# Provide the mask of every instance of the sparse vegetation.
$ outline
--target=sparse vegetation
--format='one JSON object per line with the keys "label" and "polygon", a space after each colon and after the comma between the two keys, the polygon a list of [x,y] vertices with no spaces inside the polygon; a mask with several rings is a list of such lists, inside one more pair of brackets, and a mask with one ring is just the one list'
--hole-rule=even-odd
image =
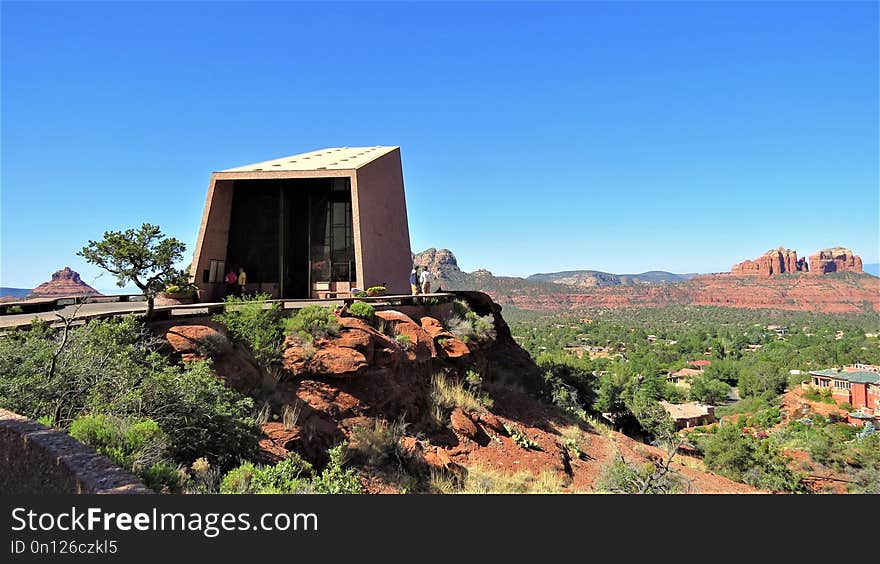
{"label": "sparse vegetation", "polygon": [[299,310],[296,314],[285,320],[285,334],[297,336],[309,343],[314,343],[315,340],[338,334],[340,326],[332,308],[318,305],[310,305]]}

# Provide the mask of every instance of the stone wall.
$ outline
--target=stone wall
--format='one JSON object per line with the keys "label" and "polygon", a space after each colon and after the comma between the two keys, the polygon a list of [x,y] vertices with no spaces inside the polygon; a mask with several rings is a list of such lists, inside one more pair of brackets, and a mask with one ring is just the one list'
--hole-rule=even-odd
{"label": "stone wall", "polygon": [[109,460],[66,434],[9,411],[0,409],[0,495],[29,494],[107,493],[116,494],[138,494],[153,493],[129,473],[116,466]]}

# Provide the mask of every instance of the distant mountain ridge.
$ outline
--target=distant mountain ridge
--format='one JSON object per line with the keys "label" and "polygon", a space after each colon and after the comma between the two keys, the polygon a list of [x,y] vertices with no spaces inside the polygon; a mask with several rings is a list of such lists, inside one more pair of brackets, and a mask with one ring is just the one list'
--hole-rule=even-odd
{"label": "distant mountain ridge", "polygon": [[575,270],[550,273],[533,274],[525,279],[537,282],[548,282],[578,287],[596,287],[620,285],[665,283],[670,282],[680,282],[693,278],[697,274],[679,274],[663,271],[650,271],[637,274],[615,274],[594,270]]}
{"label": "distant mountain ridge", "polygon": [[671,305],[700,305],[755,309],[778,309],[827,313],[859,313],[880,312],[880,278],[866,273],[839,272],[817,276],[799,272],[779,276],[767,277],[724,273],[707,275],[675,274],[662,271],[653,271],[635,275],[618,275],[596,271],[569,271],[534,275],[527,278],[494,276],[490,271],[482,269],[469,273],[461,271],[451,250],[433,248],[413,255],[413,264],[429,268],[442,290],[477,290],[487,293],[500,305],[532,310],[557,310],[587,308],[660,307]]}
{"label": "distant mountain ridge", "polygon": [[30,289],[15,288],[7,287],[0,287],[0,298],[6,297],[19,298],[23,298],[32,293]]}

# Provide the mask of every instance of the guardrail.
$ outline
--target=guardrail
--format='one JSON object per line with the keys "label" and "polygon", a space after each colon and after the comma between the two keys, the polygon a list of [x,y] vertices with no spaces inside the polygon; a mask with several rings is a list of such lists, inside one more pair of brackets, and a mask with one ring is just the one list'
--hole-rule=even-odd
{"label": "guardrail", "polygon": [[[410,295],[391,295],[360,297],[349,297],[333,299],[312,299],[302,300],[280,299],[260,301],[266,308],[273,304],[280,304],[284,310],[298,310],[310,305],[350,305],[357,301],[363,301],[381,307],[434,305],[450,301],[456,297],[454,293],[441,292],[428,294]],[[152,319],[158,321],[174,318],[199,315],[212,315],[224,312],[228,308],[237,306],[224,302],[181,304],[155,306]],[[54,310],[59,307],[80,304],[124,302],[135,301],[144,301],[143,296],[139,295],[127,295],[125,300],[117,300],[111,299],[124,296],[103,296],[99,298],[112,298],[94,301],[94,297],[56,298],[44,301],[44,303],[54,303]],[[80,325],[92,320],[142,312],[139,310],[126,309],[114,311],[88,312],[77,312],[72,325]],[[22,317],[18,322],[6,323],[0,328],[0,332],[16,328],[26,328],[32,324],[33,318]],[[49,326],[61,326],[64,322],[51,320]],[[139,300],[132,300],[131,297],[139,297]],[[1,305],[8,306],[15,303],[7,303]],[[74,300],[66,304],[64,300]]]}
{"label": "guardrail", "polygon": [[[0,315],[9,315],[23,313],[34,313],[54,310],[64,306],[86,303],[106,303],[140,301],[146,301],[146,297],[142,294],[120,294],[118,295],[88,295],[36,298],[17,301],[0,303]],[[9,311],[16,308],[18,311]]]}

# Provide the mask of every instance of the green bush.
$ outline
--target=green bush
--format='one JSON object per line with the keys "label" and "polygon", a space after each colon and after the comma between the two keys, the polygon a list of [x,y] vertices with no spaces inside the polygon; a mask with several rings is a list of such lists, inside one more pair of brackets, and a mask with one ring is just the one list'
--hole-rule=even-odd
{"label": "green bush", "polygon": [[310,343],[317,339],[338,334],[340,326],[332,308],[318,305],[309,305],[302,309],[285,321],[285,333],[289,335],[296,335]]}
{"label": "green bush", "polygon": [[316,477],[312,466],[295,453],[288,453],[287,458],[272,466],[259,467],[250,462],[246,462],[226,474],[220,484],[220,494],[237,494],[304,493],[314,492],[321,493],[361,493],[362,489],[355,469],[344,469],[346,444],[342,443],[328,451],[330,461],[324,470]]}
{"label": "green bush", "polygon": [[69,433],[71,436],[106,456],[117,465],[133,472],[149,487],[157,491],[179,491],[183,482],[183,475],[169,459],[167,453],[168,438],[155,421],[148,419],[122,419],[113,416],[97,414],[80,417],[72,422]]}
{"label": "green bush", "polygon": [[806,490],[801,476],[793,472],[788,466],[789,461],[772,438],[758,439],[745,432],[738,426],[727,424],[719,426],[715,432],[702,435],[697,440],[698,446],[704,455],[704,462],[707,468],[731,479],[749,484],[757,488],[775,491],[789,491],[800,492]]}
{"label": "green bush", "polygon": [[344,468],[347,443],[342,443],[328,450],[329,462],[321,474],[313,480],[312,485],[317,493],[334,494],[357,494],[362,493],[362,487],[356,470],[352,468]]}
{"label": "green bush", "polygon": [[0,406],[35,419],[43,417],[51,418],[59,428],[67,429],[79,414],[110,414],[121,419],[133,417],[152,419],[167,436],[169,454],[177,464],[189,465],[198,457],[208,457],[213,464],[224,466],[255,454],[260,433],[252,418],[253,402],[229,387],[215,375],[209,362],[174,364],[155,350],[160,344],[136,317],[128,316],[96,321],[70,331],[66,345],[59,353],[52,372],[52,357],[59,347],[62,336],[39,323],[29,331],[14,331],[0,341]]}
{"label": "green bush", "polygon": [[851,403],[847,402],[843,402],[839,404],[839,408],[847,412],[851,412],[855,409],[854,408]]}
{"label": "green bush", "polygon": [[349,313],[354,316],[363,319],[368,322],[372,322],[375,317],[375,308],[371,305],[365,302],[358,301],[351,304],[348,309]]}
{"label": "green bush", "polygon": [[225,301],[225,312],[215,315],[214,319],[223,324],[235,339],[246,344],[258,362],[266,368],[281,361],[284,337],[283,311],[280,304],[276,303],[269,304],[259,303],[272,298],[268,293],[242,297],[228,296]]}

